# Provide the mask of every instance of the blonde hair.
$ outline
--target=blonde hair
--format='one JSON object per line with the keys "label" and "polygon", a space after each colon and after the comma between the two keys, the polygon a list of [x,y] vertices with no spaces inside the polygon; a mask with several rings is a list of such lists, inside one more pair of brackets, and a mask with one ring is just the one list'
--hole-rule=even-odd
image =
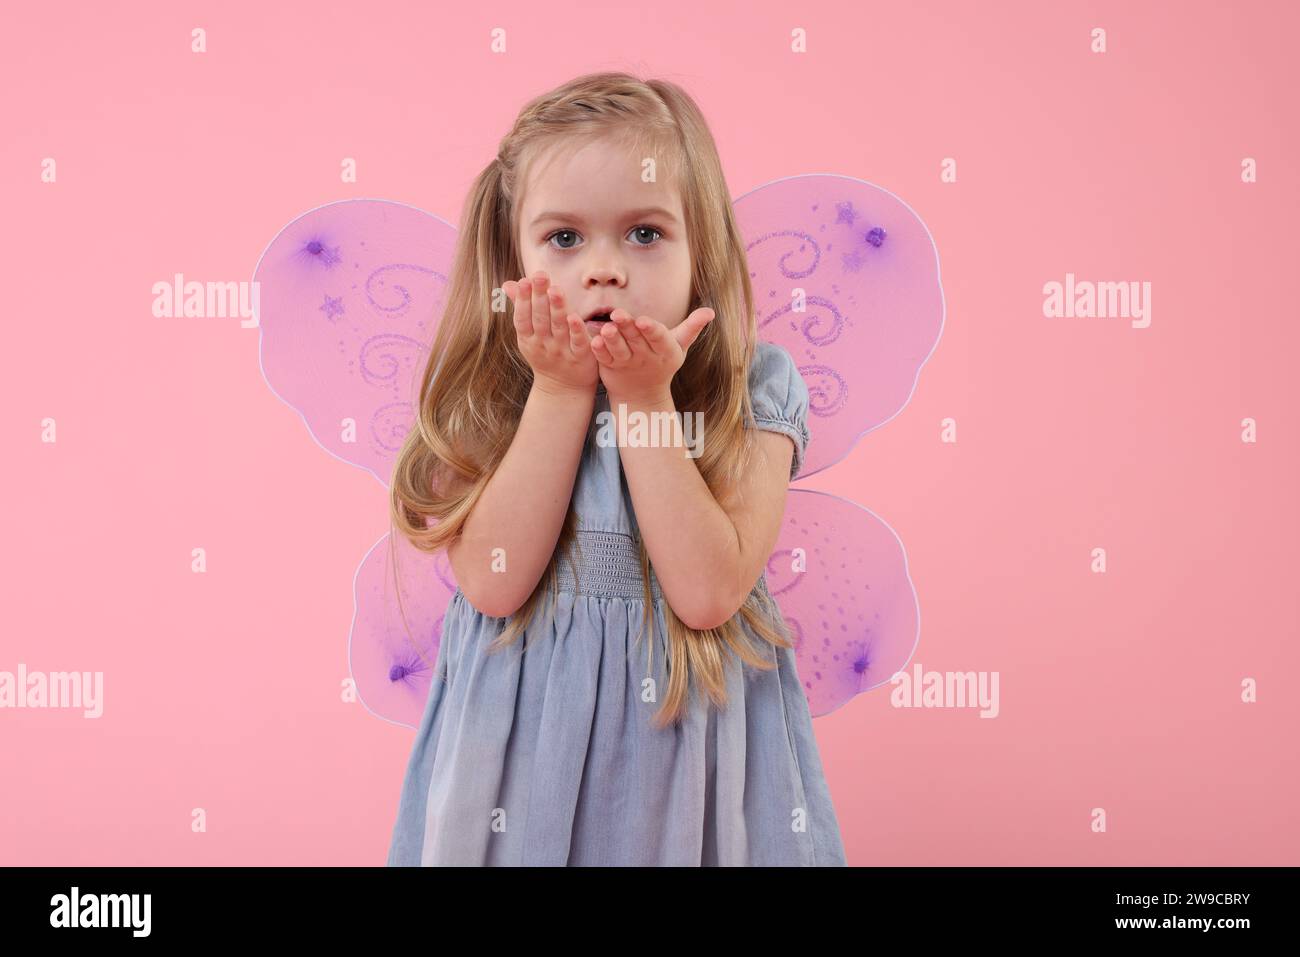
{"label": "blonde hair", "polygon": [[[735,496],[755,449],[748,375],[758,337],[744,246],[714,141],[699,108],[682,88],[663,80],[643,81],[627,73],[607,72],[581,76],[525,104],[494,159],[477,177],[465,202],[447,296],[420,389],[415,423],[396,460],[391,485],[392,524],[420,551],[437,552],[454,542],[512,442],[532,383],[532,370],[519,351],[514,326],[491,311],[493,293],[523,273],[515,237],[529,164],[549,146],[578,139],[611,138],[654,157],[657,170],[667,170],[680,191],[691,256],[691,310],[707,304],[717,315],[702,331],[670,386],[676,409],[701,411],[709,425],[704,449],[696,463],[710,491],[723,503]],[[773,647],[792,647],[778,608],[765,589],[756,589],[729,621],[709,631],[688,628],[663,601],[669,674],[666,698],[654,721],[660,728],[683,718],[694,677],[716,707],[726,706],[725,658],[729,649],[754,667],[769,671],[776,665],[753,646],[741,628],[741,620]],[[578,546],[575,508],[571,501],[553,556],[536,588],[493,642],[490,651],[512,644],[526,629],[548,593],[553,611],[559,559]],[[655,620],[648,553],[638,539],[647,625]]]}

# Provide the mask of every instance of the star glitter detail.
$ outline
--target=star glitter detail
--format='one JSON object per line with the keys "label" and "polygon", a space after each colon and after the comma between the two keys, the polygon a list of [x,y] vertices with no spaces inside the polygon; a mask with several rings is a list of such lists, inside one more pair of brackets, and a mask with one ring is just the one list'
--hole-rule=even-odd
{"label": "star glitter detail", "polygon": [[324,303],[320,306],[320,310],[324,312],[329,320],[333,321],[339,316],[344,314],[344,309],[342,297],[331,297],[326,293]]}

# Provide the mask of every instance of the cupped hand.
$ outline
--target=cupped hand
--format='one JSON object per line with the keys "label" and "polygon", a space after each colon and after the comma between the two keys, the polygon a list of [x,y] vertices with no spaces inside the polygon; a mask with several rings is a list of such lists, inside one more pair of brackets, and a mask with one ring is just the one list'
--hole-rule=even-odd
{"label": "cupped hand", "polygon": [[599,378],[598,364],[591,351],[590,340],[581,318],[575,313],[567,312],[562,291],[551,285],[545,271],[537,270],[533,277],[504,283],[502,288],[514,303],[513,318],[519,349],[534,372],[534,382],[554,388],[593,392]]}
{"label": "cupped hand", "polygon": [[716,315],[710,307],[699,307],[672,329],[648,316],[635,317],[621,309],[615,309],[600,334],[592,337],[590,347],[599,364],[599,376],[611,397],[617,399],[651,401],[670,396],[671,380],[684,363],[687,352],[704,328]]}

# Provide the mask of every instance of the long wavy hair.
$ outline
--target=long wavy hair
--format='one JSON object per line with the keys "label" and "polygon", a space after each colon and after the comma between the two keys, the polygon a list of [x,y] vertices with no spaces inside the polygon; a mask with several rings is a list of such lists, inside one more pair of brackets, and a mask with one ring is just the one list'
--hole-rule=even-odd
{"label": "long wavy hair", "polygon": [[[747,378],[758,337],[745,249],[713,138],[697,105],[681,87],[663,80],[641,80],[627,73],[605,72],[581,76],[525,104],[493,159],[476,178],[464,206],[445,305],[420,387],[417,416],[394,465],[390,498],[392,525],[420,551],[437,553],[455,540],[513,441],[532,382],[532,370],[520,353],[513,324],[491,310],[505,282],[523,274],[515,237],[529,163],[550,146],[606,137],[637,149],[637,156],[654,156],[656,171],[667,171],[681,193],[691,259],[691,310],[708,305],[716,314],[690,348],[670,387],[677,410],[701,411],[709,425],[697,467],[716,500],[725,504],[739,494],[739,479],[750,468],[756,440]],[[784,622],[767,589],[754,589],[734,616],[717,628],[696,631],[682,623],[664,600],[668,688],[653,724],[660,728],[681,720],[696,683],[715,707],[726,707],[725,667],[728,651],[762,671],[776,667],[744,634],[742,619],[759,639],[777,647],[792,647]],[[553,613],[558,561],[580,551],[574,506],[571,500],[553,556],[534,591],[490,645],[490,652],[512,644],[527,628],[549,594]],[[638,537],[646,612],[642,626],[655,622],[648,553]],[[652,667],[654,641],[649,641],[647,666]]]}

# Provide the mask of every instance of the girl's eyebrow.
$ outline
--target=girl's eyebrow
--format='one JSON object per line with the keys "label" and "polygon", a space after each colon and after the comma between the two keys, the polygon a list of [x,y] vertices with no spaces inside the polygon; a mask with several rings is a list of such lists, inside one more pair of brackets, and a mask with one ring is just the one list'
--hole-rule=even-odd
{"label": "girl's eyebrow", "polygon": [[[629,219],[641,218],[650,215],[658,215],[673,223],[677,222],[676,217],[669,211],[657,206],[651,206],[626,212],[624,218]],[[546,211],[538,215],[533,221],[531,225],[535,226],[544,221],[553,219],[584,224],[582,218],[576,214],[559,211]]]}

